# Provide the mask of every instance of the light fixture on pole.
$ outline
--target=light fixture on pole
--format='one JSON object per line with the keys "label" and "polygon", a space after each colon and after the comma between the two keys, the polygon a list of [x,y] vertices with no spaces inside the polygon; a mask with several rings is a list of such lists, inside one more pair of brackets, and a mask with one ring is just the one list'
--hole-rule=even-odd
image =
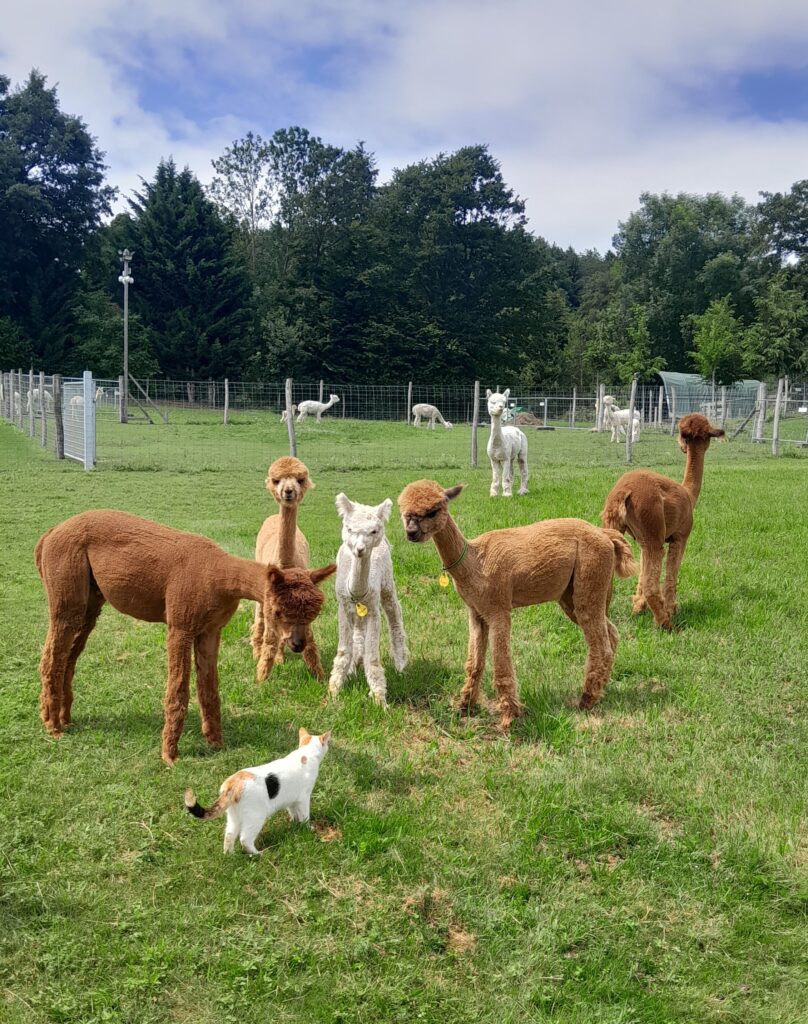
{"label": "light fixture on pole", "polygon": [[128,423],[128,382],[129,378],[128,351],[128,287],[134,280],[130,273],[130,264],[135,254],[127,248],[118,252],[123,261],[123,272],[117,280],[124,285],[124,300],[123,319],[124,337],[123,360],[123,385],[120,389],[120,411],[119,418],[121,423]]}

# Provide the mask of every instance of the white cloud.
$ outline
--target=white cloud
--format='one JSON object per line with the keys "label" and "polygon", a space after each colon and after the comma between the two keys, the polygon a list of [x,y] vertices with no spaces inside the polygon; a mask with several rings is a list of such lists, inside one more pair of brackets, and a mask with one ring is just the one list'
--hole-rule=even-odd
{"label": "white cloud", "polygon": [[[80,5],[34,0],[5,12],[0,67],[18,82],[36,65],[58,84],[63,109],[83,115],[107,155],[111,181],[126,192],[151,175],[160,157],[171,155],[208,180],[211,158],[248,127],[266,134],[293,121],[344,146],[364,138],[384,170],[474,142],[487,142],[502,163],[507,182],[527,200],[531,226],[550,240],[579,247],[607,247],[619,221],[636,207],[640,191],[736,191],[753,201],[759,189],[783,189],[808,173],[805,125],[799,122],[769,123],[690,110],[683,101],[684,89],[704,90],[718,77],[773,67],[802,67],[808,34],[808,5],[790,0],[752,1],[742,6],[722,0],[651,5],[639,2],[540,4],[528,1],[439,0],[380,4],[367,0],[245,0],[227,5],[196,0],[145,0],[135,7],[98,0],[83,0]],[[216,118],[182,109],[180,96],[205,96],[209,73],[226,95],[231,82],[233,102],[216,104]],[[339,85],[325,88],[305,55],[307,47],[341,47],[331,74]],[[167,82],[164,106],[158,111],[141,109],[136,83],[147,72]],[[250,109],[264,111],[256,124],[239,106],[246,90],[257,100]]]}

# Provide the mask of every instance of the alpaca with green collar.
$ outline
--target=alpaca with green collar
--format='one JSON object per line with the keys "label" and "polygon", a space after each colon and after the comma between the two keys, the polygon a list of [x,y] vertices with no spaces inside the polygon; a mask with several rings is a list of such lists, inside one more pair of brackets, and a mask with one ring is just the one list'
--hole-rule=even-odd
{"label": "alpaca with green collar", "polygon": [[385,535],[385,526],[392,508],[392,501],[388,499],[376,507],[352,502],[341,492],[334,501],[342,521],[342,543],[337,556],[336,594],[338,599],[339,643],[329,682],[329,691],[333,698],[338,695],[346,680],[359,665],[363,664],[370,692],[376,702],[386,704],[386,679],[380,656],[381,611],[386,614],[390,631],[392,654],[396,670],[400,672],[405,668],[409,657],[401,610],[394,582],[390,544]]}

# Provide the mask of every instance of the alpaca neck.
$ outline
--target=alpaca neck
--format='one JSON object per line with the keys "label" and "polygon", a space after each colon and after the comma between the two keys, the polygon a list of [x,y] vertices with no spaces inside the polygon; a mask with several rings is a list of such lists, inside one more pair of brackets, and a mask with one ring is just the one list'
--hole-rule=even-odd
{"label": "alpaca neck", "polygon": [[491,417],[491,439],[494,441],[501,441],[503,436],[502,431],[502,416],[492,416]]}
{"label": "alpaca neck", "polygon": [[297,505],[288,506],[284,504],[279,507],[280,526],[278,538],[278,563],[282,569],[295,565]]}
{"label": "alpaca neck", "polygon": [[453,518],[448,515],[446,525],[440,531],[432,536],[444,567],[453,566],[447,570],[456,582],[462,583],[468,578],[471,566],[476,562],[476,554],[471,548],[467,549],[465,555],[463,553],[466,540]]}
{"label": "alpaca neck", "polygon": [[704,449],[689,445],[687,449],[687,461],[682,485],[690,495],[692,504],[695,508],[700,492],[703,478],[704,458]]}
{"label": "alpaca neck", "polygon": [[363,558],[358,558],[352,555],[352,559],[348,579],[348,583],[349,593],[355,600],[359,601],[366,596],[369,586],[371,559],[371,552],[369,549]]}
{"label": "alpaca neck", "polygon": [[233,556],[228,556],[227,563],[227,573],[222,585],[228,596],[240,599],[249,599],[261,602],[264,598],[267,581],[267,571],[266,566],[254,561]]}

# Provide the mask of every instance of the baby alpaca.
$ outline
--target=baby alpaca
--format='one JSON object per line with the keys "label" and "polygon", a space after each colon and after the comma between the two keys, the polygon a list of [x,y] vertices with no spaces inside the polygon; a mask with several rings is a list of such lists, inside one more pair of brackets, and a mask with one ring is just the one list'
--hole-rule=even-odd
{"label": "baby alpaca", "polygon": [[447,429],[453,429],[453,424],[445,420],[437,407],[427,403],[418,403],[413,406],[411,410],[414,418],[413,423],[415,427],[419,426],[422,418],[429,418],[428,428],[434,430],[437,419]]}
{"label": "baby alpaca", "polygon": [[[281,412],[280,421],[282,423],[286,422],[289,418],[289,410],[285,409]],[[291,415],[294,416],[297,412],[298,406],[294,404],[291,407]]]}
{"label": "baby alpaca", "polygon": [[301,402],[298,407],[298,413],[297,422],[301,422],[306,419],[308,415],[315,414],[317,423],[321,421],[322,414],[341,400],[337,394],[331,394],[327,403],[320,402],[316,400],[309,400]]}
{"label": "baby alpaca", "polygon": [[[621,436],[626,437],[629,419],[629,410],[620,410],[617,406],[615,398],[609,395],[605,395],[603,400],[604,406],[604,424],[611,428],[611,442],[619,442]],[[639,439],[641,419],[639,413],[635,411],[633,420],[632,439],[633,443]]]}
{"label": "baby alpaca", "polygon": [[502,496],[512,496],[514,461],[518,462],[520,474],[520,484],[519,495],[528,494],[528,450],[527,437],[517,426],[502,426],[502,420],[508,407],[509,389],[502,393],[487,390],[487,406],[491,421],[491,431],[487,447],[487,451],[492,469],[491,497],[497,497],[501,476],[502,478]]}
{"label": "baby alpaca", "polygon": [[390,545],[385,535],[384,524],[389,518],[392,507],[390,498],[374,507],[352,502],[341,492],[335,500],[338,513],[343,520],[342,543],[337,556],[336,592],[338,599],[339,643],[329,682],[329,693],[336,698],[346,679],[359,664],[363,663],[370,692],[377,703],[386,704],[386,678],[379,654],[382,607],[387,616],[394,664],[397,671],[402,672],[408,661],[407,642],[394,580]]}
{"label": "baby alpaca", "polygon": [[321,763],[327,752],[331,732],[312,737],[305,728],[300,728],[298,748],[284,757],[259,766],[241,770],[230,776],[220,787],[218,799],[207,809],[201,807],[191,789],[185,792],[185,805],[190,814],[199,819],[210,820],[226,812],[227,822],[224,840],[224,852],[232,854],[237,836],[243,848],[251,855],[261,854],[253,845],[266,820],[278,810],[286,809],[292,821],[309,822],[311,793],[317,780]]}

